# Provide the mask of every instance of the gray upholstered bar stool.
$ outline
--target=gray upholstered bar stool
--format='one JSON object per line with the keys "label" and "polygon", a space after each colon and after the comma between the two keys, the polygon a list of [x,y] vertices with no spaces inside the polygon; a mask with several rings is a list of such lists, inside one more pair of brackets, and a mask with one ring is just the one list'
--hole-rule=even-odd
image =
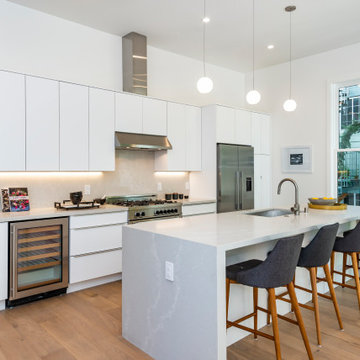
{"label": "gray upholstered bar stool", "polygon": [[[306,292],[312,293],[312,298],[314,306],[299,303],[299,306],[314,311],[315,317],[318,345],[321,346],[321,340],[320,319],[318,297],[319,296],[332,300],[334,306],[340,329],[342,330],[343,326],[336,297],[328,263],[329,263],[334,246],[339,225],[338,223],[325,226],[320,229],[307,247],[301,249],[300,257],[297,266],[300,267],[305,268],[310,272],[311,290],[297,285],[294,278],[294,287]],[[327,282],[331,296],[317,292],[317,281],[323,281]],[[278,295],[277,294],[276,298],[284,301],[289,302],[291,301],[283,297],[288,295],[288,291]],[[317,271],[318,267],[322,267],[325,274],[325,278],[321,278],[317,277]]]}
{"label": "gray upholstered bar stool", "polygon": [[[259,335],[275,341],[276,359],[281,360],[281,355],[278,324],[278,318],[283,319],[299,326],[309,359],[312,360],[313,357],[297,300],[294,286],[292,281],[294,276],[300,253],[303,236],[303,234],[278,240],[273,250],[264,261],[254,259],[232,265],[226,267],[226,292],[227,298],[226,309],[227,327],[235,327],[253,333],[255,338]],[[228,316],[230,285],[232,283],[246,285],[253,288],[254,312],[235,321],[229,321]],[[286,286],[288,290],[295,313],[297,321],[285,317],[277,314],[276,303],[275,288]],[[257,318],[258,310],[271,314],[273,326],[273,336],[265,333],[258,330]],[[262,308],[258,306],[258,288],[263,288],[267,290],[269,295],[270,311]],[[241,325],[240,323],[254,316],[254,329]]]}
{"label": "gray upholstered bar stool", "polygon": [[[360,221],[353,230],[344,233],[344,237],[337,237],[335,243],[331,260],[331,273],[333,278],[334,274],[338,274],[343,275],[342,282],[338,282],[333,280],[334,283],[343,287],[351,288],[356,290],[357,294],[358,302],[360,309],[360,287],[359,274],[358,255],[360,252]],[[343,272],[339,272],[335,270],[334,260],[336,252],[343,253]],[[347,268],[346,261],[349,254],[352,260],[352,266],[354,273],[354,275],[349,274],[346,272]],[[355,280],[355,286],[350,285],[346,283],[346,277],[351,278]]]}

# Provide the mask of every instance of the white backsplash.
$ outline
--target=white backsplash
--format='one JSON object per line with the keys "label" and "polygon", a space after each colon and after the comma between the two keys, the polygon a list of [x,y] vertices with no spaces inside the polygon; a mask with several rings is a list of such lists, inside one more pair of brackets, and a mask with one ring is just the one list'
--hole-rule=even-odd
{"label": "white backsplash", "polygon": [[[158,197],[163,198],[165,193],[171,193],[175,192],[187,194],[186,184],[189,180],[189,173],[154,173],[154,155],[152,152],[136,151],[125,151],[116,151],[116,172],[80,173],[50,173],[46,172],[34,173],[0,173],[0,188],[11,187],[29,187],[30,205],[32,208],[53,207],[55,201],[61,201],[69,198],[69,193],[76,191],[84,191],[84,185],[90,185],[91,189],[91,195],[84,195],[84,200],[90,200],[105,195],[122,195],[151,193],[158,194]],[[157,185],[160,181],[162,185],[162,191],[157,191]]]}

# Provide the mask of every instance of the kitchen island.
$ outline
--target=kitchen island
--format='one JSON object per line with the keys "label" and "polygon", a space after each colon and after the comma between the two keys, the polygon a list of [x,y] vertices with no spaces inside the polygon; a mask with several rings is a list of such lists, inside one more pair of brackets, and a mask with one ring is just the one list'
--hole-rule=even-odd
{"label": "kitchen island", "polygon": [[[305,233],[304,246],[309,243],[320,227],[337,222],[340,224],[339,233],[354,227],[356,220],[360,219],[360,208],[350,207],[345,211],[327,211],[311,210],[306,214],[282,216],[270,218],[252,215],[244,212],[235,212],[219,214],[212,214],[161,221],[147,222],[123,227],[123,297],[122,302],[123,312],[122,321],[123,337],[157,360],[226,360],[226,347],[247,335],[239,329],[231,328],[226,331],[225,288],[225,269],[227,265],[253,258],[265,259],[268,251],[272,249],[279,238]],[[231,291],[229,319],[236,319],[252,311],[252,292],[250,288],[234,285]],[[299,268],[297,272],[297,284],[310,287],[307,272]],[[283,314],[289,312],[289,306],[285,303],[279,303],[278,312]],[[266,306],[265,291],[259,291],[259,306]],[[303,302],[310,300],[308,294],[298,293],[298,299]],[[265,315],[259,317],[259,327],[264,326],[266,321]],[[170,262],[167,273],[165,269],[165,262]],[[319,285],[319,292],[327,290]],[[173,275],[171,269],[173,263]]]}

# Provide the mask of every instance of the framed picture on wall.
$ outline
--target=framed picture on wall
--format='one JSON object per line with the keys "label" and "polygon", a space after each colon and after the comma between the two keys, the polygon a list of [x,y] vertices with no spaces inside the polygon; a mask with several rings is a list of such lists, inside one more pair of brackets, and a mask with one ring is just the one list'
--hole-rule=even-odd
{"label": "framed picture on wall", "polygon": [[311,146],[297,146],[295,147],[288,147],[282,148],[282,173],[312,173],[312,151]]}

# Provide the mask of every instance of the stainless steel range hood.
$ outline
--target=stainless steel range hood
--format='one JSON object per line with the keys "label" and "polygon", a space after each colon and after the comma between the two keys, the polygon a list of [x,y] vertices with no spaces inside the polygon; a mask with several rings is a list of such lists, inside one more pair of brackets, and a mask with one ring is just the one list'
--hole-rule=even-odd
{"label": "stainless steel range hood", "polygon": [[115,132],[115,149],[120,150],[137,150],[150,151],[169,150],[173,149],[167,137],[166,136],[148,135],[119,132]]}

